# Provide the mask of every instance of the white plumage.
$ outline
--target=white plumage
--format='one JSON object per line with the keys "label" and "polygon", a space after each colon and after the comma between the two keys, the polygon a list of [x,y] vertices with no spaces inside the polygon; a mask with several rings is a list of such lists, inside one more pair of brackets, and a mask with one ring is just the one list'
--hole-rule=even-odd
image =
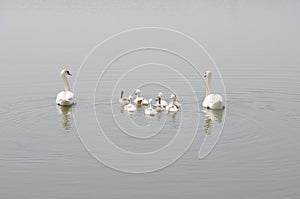
{"label": "white plumage", "polygon": [[140,92],[140,89],[137,89],[135,93],[136,97],[134,101],[135,104],[140,105],[148,105],[149,104],[148,100],[147,100],[144,98],[139,96]]}
{"label": "white plumage", "polygon": [[161,98],[159,95],[157,98],[157,102],[154,107],[154,108],[157,112],[161,112],[165,111],[165,109],[161,104]]}
{"label": "white plumage", "polygon": [[175,101],[175,96],[173,93],[170,98],[171,98],[171,102],[169,104],[166,108],[167,111],[171,113],[174,113],[178,112],[179,109],[177,107],[174,103]]}
{"label": "white plumage", "polygon": [[154,108],[153,110],[152,104],[152,100],[150,97],[149,101],[150,107],[146,109],[145,110],[145,115],[153,116],[157,114],[157,112]]}
{"label": "white plumage", "polygon": [[159,104],[158,100],[155,105],[156,106],[160,106],[161,104],[161,106],[165,108],[168,104],[167,101],[166,101],[162,99],[163,93],[161,92],[159,92],[158,97],[160,97],[160,104]]}
{"label": "white plumage", "polygon": [[123,106],[129,104],[130,102],[129,98],[123,97],[124,93],[123,89],[122,91],[121,89],[119,103]]}
{"label": "white plumage", "polygon": [[65,89],[65,91],[63,91],[59,92],[56,98],[56,104],[63,106],[70,106],[74,104],[75,102],[74,98],[74,94],[70,91],[70,87],[66,76],[68,75],[72,76],[70,72],[67,69],[63,69],[61,72],[61,76],[63,80]]}
{"label": "white plumage", "polygon": [[206,96],[202,104],[203,107],[210,109],[223,109],[224,107],[223,103],[223,99],[221,95],[217,94],[210,94],[210,86],[212,74],[211,71],[206,71],[204,77],[207,79],[206,84]]}
{"label": "white plumage", "polygon": [[130,99],[129,104],[128,104],[123,108],[129,112],[135,112],[137,110],[135,106],[131,103],[132,96],[129,96],[129,101]]}

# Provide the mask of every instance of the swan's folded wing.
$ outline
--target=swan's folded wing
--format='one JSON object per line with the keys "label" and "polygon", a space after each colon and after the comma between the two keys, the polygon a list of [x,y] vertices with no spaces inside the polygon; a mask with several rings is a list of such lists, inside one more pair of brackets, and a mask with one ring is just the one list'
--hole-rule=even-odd
{"label": "swan's folded wing", "polygon": [[207,96],[206,97],[203,102],[203,107],[214,109],[222,109],[223,105],[223,99],[221,95],[217,94],[211,94]]}
{"label": "swan's folded wing", "polygon": [[65,100],[72,101],[73,101],[74,95],[72,92],[68,91],[69,92],[65,92]]}

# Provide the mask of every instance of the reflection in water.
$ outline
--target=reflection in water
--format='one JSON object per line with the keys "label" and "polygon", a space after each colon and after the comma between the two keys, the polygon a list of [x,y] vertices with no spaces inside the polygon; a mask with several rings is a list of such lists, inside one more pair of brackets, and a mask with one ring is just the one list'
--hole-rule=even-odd
{"label": "reflection in water", "polygon": [[145,115],[145,119],[146,117],[151,123],[152,121],[153,120],[155,116],[151,115]]}
{"label": "reflection in water", "polygon": [[160,120],[162,118],[163,112],[158,112],[157,115],[158,120]]}
{"label": "reflection in water", "polygon": [[171,118],[173,122],[175,122],[176,114],[177,116],[176,112],[168,112],[167,114],[169,118]]}
{"label": "reflection in water", "polygon": [[205,117],[206,117],[205,122],[205,131],[207,135],[210,135],[211,133],[212,125],[213,121],[215,121],[219,123],[223,122],[222,121],[223,113],[224,109],[220,110],[213,110],[209,109],[205,109],[202,111],[206,114]]}
{"label": "reflection in water", "polygon": [[[205,135],[202,143],[199,150],[198,158],[201,159],[205,158],[213,149],[217,143],[222,132],[223,127],[224,123],[223,118],[223,113],[225,109],[220,110],[202,109],[205,114]],[[213,133],[212,131],[213,128]]]}
{"label": "reflection in water", "polygon": [[58,106],[57,104],[57,108],[61,117],[62,123],[63,128],[68,132],[68,131],[71,127],[70,122],[70,116],[72,111],[72,107],[70,106]]}

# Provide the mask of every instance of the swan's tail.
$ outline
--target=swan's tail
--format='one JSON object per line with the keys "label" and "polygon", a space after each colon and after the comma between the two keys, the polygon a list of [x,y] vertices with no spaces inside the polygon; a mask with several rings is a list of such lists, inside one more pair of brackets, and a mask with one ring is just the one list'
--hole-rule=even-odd
{"label": "swan's tail", "polygon": [[65,106],[71,106],[73,103],[67,100],[60,100],[58,103],[58,105]]}

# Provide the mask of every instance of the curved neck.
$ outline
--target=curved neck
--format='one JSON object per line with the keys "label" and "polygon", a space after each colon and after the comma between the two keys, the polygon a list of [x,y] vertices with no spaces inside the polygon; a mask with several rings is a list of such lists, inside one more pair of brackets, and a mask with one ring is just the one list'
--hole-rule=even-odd
{"label": "curved neck", "polygon": [[64,83],[65,91],[70,91],[70,87],[66,76],[62,76],[63,81]]}
{"label": "curved neck", "polygon": [[206,88],[206,96],[210,95],[210,89],[211,77],[209,76],[207,77]]}
{"label": "curved neck", "polygon": [[123,92],[121,90],[120,99],[124,98],[123,97]]}

